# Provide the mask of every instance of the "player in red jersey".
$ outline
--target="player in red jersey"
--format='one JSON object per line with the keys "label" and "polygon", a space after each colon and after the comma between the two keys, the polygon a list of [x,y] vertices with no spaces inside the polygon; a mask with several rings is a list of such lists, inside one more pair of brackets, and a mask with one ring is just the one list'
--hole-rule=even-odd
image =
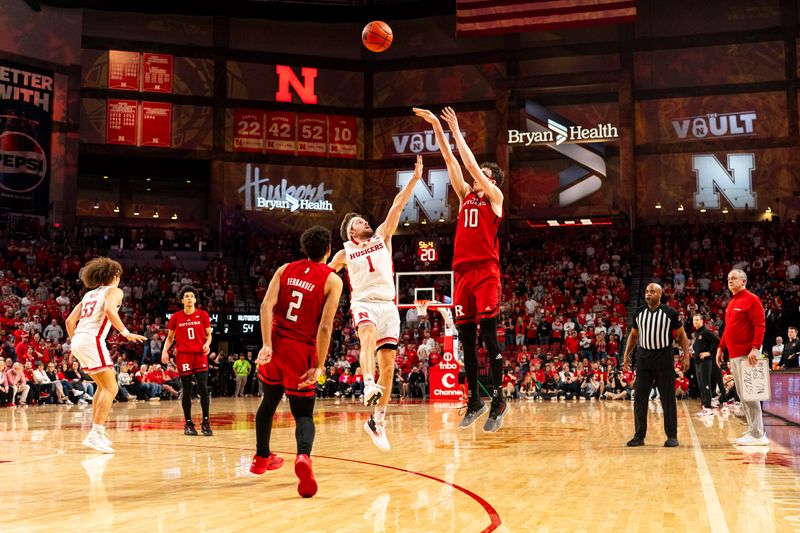
{"label": "player in red jersey", "polygon": [[313,475],[310,456],[315,434],[313,415],[317,378],[322,374],[330,343],[334,318],[342,291],[342,280],[325,264],[331,252],[331,232],[322,226],[313,226],[304,232],[300,239],[302,250],[308,258],[283,265],[275,272],[261,306],[261,328],[263,344],[256,361],[259,379],[264,382],[264,395],[256,416],[256,436],[257,448],[250,469],[255,475],[279,468],[283,463],[283,459],[270,452],[269,447],[273,417],[284,393],[288,396],[290,408],[296,423],[297,453],[294,466],[299,482],[297,489],[301,497],[310,497],[317,493],[317,484]]}
{"label": "player in red jersey", "polygon": [[169,332],[162,351],[162,363],[166,365],[169,361],[169,350],[175,341],[175,359],[177,369],[181,377],[182,387],[182,404],[185,420],[184,434],[191,436],[198,435],[191,417],[191,407],[193,380],[196,380],[203,417],[200,430],[204,436],[214,435],[210,427],[209,414],[210,403],[208,387],[208,358],[212,336],[212,330],[208,313],[201,309],[195,308],[199,292],[191,286],[184,286],[179,293],[179,299],[185,307],[170,317],[168,324]]}
{"label": "player in red jersey", "polygon": [[447,167],[451,183],[459,200],[459,213],[454,244],[453,268],[455,276],[454,307],[458,329],[464,352],[464,362],[470,393],[466,414],[459,427],[463,429],[474,423],[488,409],[480,397],[478,380],[477,329],[478,323],[489,355],[493,389],[490,413],[483,430],[491,433],[499,430],[508,408],[501,391],[503,359],[497,336],[497,316],[499,312],[501,289],[498,230],[503,214],[503,194],[500,189],[504,179],[504,173],[496,163],[484,163],[479,165],[461,133],[455,112],[448,106],[441,116],[447,123],[465,166],[474,180],[472,185],[465,183],[459,163],[452,152],[439,120],[431,111],[415,108],[414,112],[433,126],[435,135]]}

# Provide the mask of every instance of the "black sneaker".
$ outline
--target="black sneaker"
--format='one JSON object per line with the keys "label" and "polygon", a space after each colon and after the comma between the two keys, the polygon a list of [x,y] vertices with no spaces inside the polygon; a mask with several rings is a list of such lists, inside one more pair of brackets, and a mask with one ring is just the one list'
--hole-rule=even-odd
{"label": "black sneaker", "polygon": [[633,447],[644,446],[645,444],[644,439],[638,438],[639,437],[635,437],[626,443],[628,447]]}
{"label": "black sneaker", "polygon": [[210,427],[210,423],[208,420],[204,420],[201,424],[201,431],[203,436],[213,436],[213,433]]}
{"label": "black sneaker", "polygon": [[488,406],[481,400],[474,402],[468,402],[467,411],[459,426],[459,429],[464,429],[470,426],[481,416],[489,410]]}
{"label": "black sneaker", "polygon": [[677,447],[679,444],[677,438],[669,438],[664,442],[664,447]]}
{"label": "black sneaker", "polygon": [[184,434],[188,436],[197,436],[198,434],[192,421],[186,421],[184,429]]}
{"label": "black sneaker", "polygon": [[493,399],[489,416],[483,428],[485,432],[497,432],[502,426],[503,417],[508,413],[508,406],[505,400],[499,399]]}

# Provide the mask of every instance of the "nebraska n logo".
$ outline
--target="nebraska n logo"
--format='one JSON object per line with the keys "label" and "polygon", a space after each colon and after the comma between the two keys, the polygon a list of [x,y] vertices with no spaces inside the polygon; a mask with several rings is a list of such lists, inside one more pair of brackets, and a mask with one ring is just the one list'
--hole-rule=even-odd
{"label": "nebraska n logo", "polygon": [[695,196],[695,208],[720,209],[720,193],[724,196],[733,209],[757,208],[757,195],[752,190],[752,173],[755,168],[755,156],[751,153],[727,154],[727,168],[722,165],[714,154],[699,154],[693,156],[693,168],[697,178],[697,192]]}
{"label": "nebraska n logo", "polygon": [[[430,169],[428,173],[428,180],[430,187],[421,178],[414,187],[411,198],[405,205],[401,214],[401,220],[408,220],[411,224],[419,221],[419,207],[430,221],[443,219],[448,221],[450,214],[448,202],[448,192],[450,185],[449,176],[446,169]],[[401,190],[408,184],[413,175],[413,171],[409,170],[397,171],[397,187]]]}
{"label": "nebraska n logo", "polygon": [[555,143],[546,145],[578,163],[559,173],[560,188],[559,193],[559,207],[565,207],[600,190],[607,175],[606,164],[604,159],[605,151],[604,145],[600,142],[588,143],[566,143],[570,138],[570,132],[574,128],[580,128],[575,123],[532,101],[526,101],[527,128],[531,132],[545,132],[555,139]]}

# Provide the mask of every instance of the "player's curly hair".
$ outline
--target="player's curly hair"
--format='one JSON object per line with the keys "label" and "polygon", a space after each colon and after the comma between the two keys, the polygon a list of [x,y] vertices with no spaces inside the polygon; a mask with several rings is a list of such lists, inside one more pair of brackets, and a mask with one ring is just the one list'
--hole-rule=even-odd
{"label": "player's curly hair", "polygon": [[505,173],[498,164],[490,162],[484,162],[479,165],[481,169],[486,168],[490,170],[492,175],[492,179],[494,179],[496,183],[497,187],[501,187],[504,182]]}
{"label": "player's curly hair", "polygon": [[184,295],[188,293],[192,293],[197,301],[200,295],[197,289],[190,285],[187,285],[182,287],[178,294],[179,301],[182,301]]}
{"label": "player's curly hair", "polygon": [[88,289],[92,289],[112,283],[115,277],[122,275],[123,270],[120,263],[107,257],[97,257],[87,262],[81,270],[79,275],[82,282]]}
{"label": "player's curly hair", "polygon": [[330,230],[322,226],[316,225],[304,231],[300,238],[301,249],[310,261],[320,261],[328,251],[331,241],[331,234]]}
{"label": "player's curly hair", "polygon": [[351,220],[356,217],[360,217],[363,218],[361,214],[354,212],[350,212],[345,215],[340,226],[340,235],[343,241],[347,241],[351,239],[348,232],[348,227]]}

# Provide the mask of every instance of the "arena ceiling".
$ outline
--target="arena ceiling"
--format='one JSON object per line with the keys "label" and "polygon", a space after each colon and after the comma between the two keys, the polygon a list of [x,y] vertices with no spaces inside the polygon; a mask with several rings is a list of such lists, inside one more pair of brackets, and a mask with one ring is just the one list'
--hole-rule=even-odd
{"label": "arena ceiling", "polygon": [[378,19],[397,20],[455,13],[455,0],[449,0],[236,0],[230,1],[212,0],[208,2],[141,0],[116,0],[112,2],[105,0],[25,0],[32,9],[39,11],[44,6],[63,8],[81,8],[108,11],[177,14],[203,16],[222,16],[259,18],[277,20],[298,20],[316,22],[360,22]]}

